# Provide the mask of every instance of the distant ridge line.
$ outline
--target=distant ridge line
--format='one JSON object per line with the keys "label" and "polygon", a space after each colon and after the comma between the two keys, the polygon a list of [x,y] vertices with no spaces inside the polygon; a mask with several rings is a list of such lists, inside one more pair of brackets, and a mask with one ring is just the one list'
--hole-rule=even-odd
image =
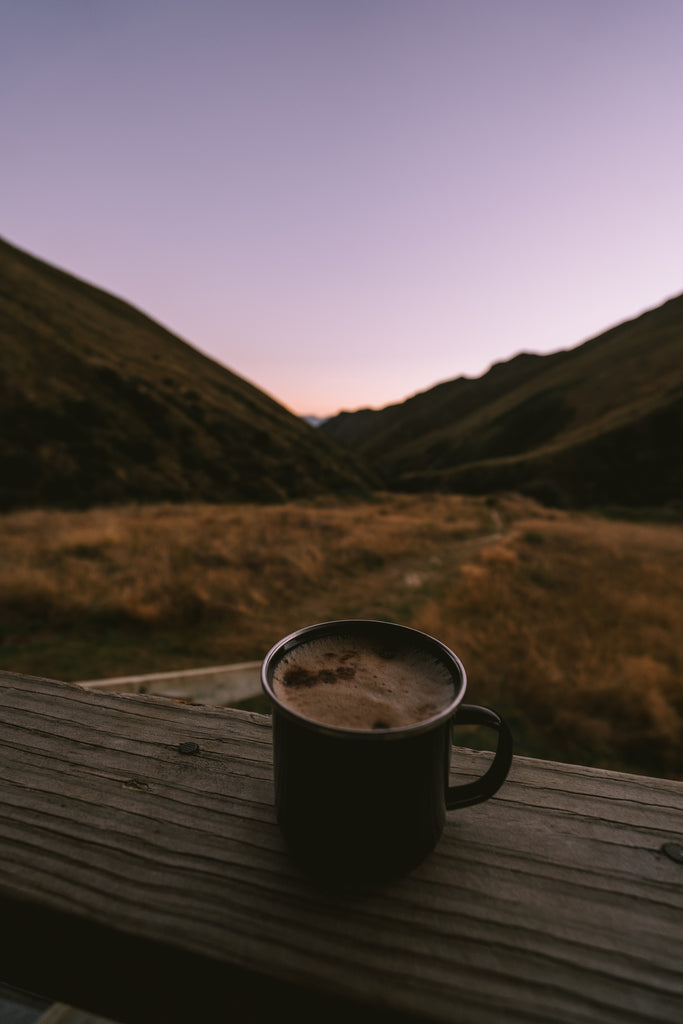
{"label": "distant ridge line", "polygon": [[504,362],[495,363],[479,378],[458,377],[382,409],[340,413],[322,425],[321,430],[370,463],[389,489],[412,491],[442,490],[479,494],[513,489],[551,505],[585,507],[618,504],[628,506],[659,506],[683,501],[683,470],[678,440],[683,434],[683,295],[679,295],[576,346],[544,355],[522,352]]}

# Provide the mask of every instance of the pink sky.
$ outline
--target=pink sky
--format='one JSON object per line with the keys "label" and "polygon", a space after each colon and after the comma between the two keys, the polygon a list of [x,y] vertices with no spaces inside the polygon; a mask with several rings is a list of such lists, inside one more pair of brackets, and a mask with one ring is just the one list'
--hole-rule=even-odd
{"label": "pink sky", "polygon": [[0,38],[1,234],[9,241],[124,298],[297,413],[327,414],[368,405],[379,407],[461,374],[476,376],[520,350],[543,352],[572,346],[683,291],[683,5],[677,0],[470,0],[210,0],[92,4],[78,0],[24,0],[3,6]]}

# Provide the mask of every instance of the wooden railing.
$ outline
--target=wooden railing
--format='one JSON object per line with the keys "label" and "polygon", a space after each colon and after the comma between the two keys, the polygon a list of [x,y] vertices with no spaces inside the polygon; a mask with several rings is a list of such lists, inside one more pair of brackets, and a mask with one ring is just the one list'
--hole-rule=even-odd
{"label": "wooden railing", "polygon": [[[502,791],[487,803],[452,814],[437,850],[407,878],[352,899],[319,892],[297,871],[286,855],[273,813],[270,719],[253,713],[190,705],[138,693],[120,694],[6,673],[0,675],[0,919],[5,940],[0,974],[7,983],[128,1024],[175,1024],[199,1021],[351,1021],[556,1022],[610,1024],[683,1021],[683,865],[676,857],[683,840],[683,783],[518,758]],[[455,779],[480,774],[485,754],[457,749],[452,764]]]}

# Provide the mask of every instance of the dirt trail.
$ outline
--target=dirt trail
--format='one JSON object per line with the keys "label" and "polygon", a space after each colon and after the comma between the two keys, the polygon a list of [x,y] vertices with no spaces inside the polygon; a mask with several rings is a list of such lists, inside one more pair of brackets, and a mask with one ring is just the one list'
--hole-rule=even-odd
{"label": "dirt trail", "polygon": [[423,555],[414,555],[407,558],[401,567],[402,583],[409,587],[418,588],[444,574],[444,570],[449,571],[461,564],[472,554],[506,538],[510,532],[510,524],[506,523],[499,508],[495,506],[487,506],[486,513],[489,521],[487,525],[482,524],[482,532],[474,536],[459,539],[447,540],[442,546],[440,554],[430,556],[426,563]]}

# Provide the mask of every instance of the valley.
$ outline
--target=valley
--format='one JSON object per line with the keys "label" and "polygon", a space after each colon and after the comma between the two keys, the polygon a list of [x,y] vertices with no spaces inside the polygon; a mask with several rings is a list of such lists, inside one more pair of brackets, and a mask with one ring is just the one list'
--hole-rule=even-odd
{"label": "valley", "polygon": [[[680,737],[683,719],[683,526],[679,523],[622,521],[595,514],[550,509],[513,492],[492,496],[374,494],[370,499],[338,501],[327,498],[274,505],[230,504],[131,505],[78,511],[28,509],[0,517],[0,638],[2,668],[71,681],[259,660],[277,639],[307,624],[328,619],[361,617],[395,620],[437,636],[461,656],[469,677],[467,700],[494,707],[511,720],[519,754],[675,778],[683,777]],[[477,745],[476,737],[463,737],[463,745]]]}

